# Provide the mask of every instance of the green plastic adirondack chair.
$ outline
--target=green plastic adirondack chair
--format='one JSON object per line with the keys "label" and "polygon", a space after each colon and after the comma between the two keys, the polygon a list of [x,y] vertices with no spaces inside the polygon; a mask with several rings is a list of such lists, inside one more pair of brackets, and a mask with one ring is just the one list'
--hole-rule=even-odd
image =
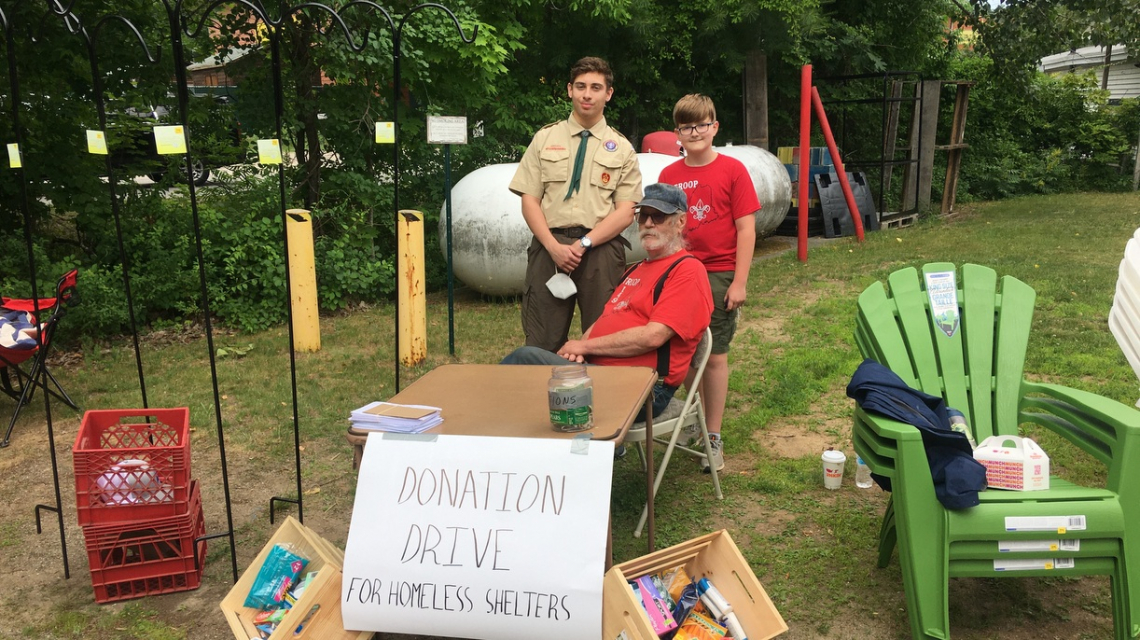
{"label": "green plastic adirondack chair", "polygon": [[[875,473],[892,479],[892,494],[880,531],[879,566],[885,568],[897,542],[913,638],[949,638],[948,579],[954,577],[1003,577],[1107,575],[1111,577],[1115,639],[1140,637],[1140,411],[1088,392],[1023,379],[1023,366],[1036,294],[1028,285],[1007,275],[999,280],[992,269],[967,263],[950,279],[958,313],[932,313],[926,275],[957,271],[952,263],[936,263],[894,272],[888,277],[889,293],[877,282],[859,296],[855,339],[862,354],[890,368],[912,387],[946,398],[948,405],[964,413],[978,443],[992,435],[1017,435],[1019,424],[1034,423],[1059,435],[1106,466],[1106,488],[1081,487],[1053,475],[1046,491],[1018,492],[992,489],[982,492],[978,507],[948,511],[938,502],[918,429],[856,408],[853,431],[854,448]],[[937,312],[947,309],[945,295],[933,305]],[[1037,550],[1001,552],[1011,544]],[[1021,571],[1008,568],[1010,560],[1019,561]]]}

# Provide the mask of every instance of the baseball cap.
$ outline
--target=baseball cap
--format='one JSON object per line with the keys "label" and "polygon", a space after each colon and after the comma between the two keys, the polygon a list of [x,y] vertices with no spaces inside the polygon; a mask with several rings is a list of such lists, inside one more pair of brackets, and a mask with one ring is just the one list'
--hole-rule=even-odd
{"label": "baseball cap", "polygon": [[667,214],[676,214],[687,210],[687,201],[684,191],[673,185],[665,183],[655,183],[645,187],[643,199],[635,205],[635,211],[647,206]]}

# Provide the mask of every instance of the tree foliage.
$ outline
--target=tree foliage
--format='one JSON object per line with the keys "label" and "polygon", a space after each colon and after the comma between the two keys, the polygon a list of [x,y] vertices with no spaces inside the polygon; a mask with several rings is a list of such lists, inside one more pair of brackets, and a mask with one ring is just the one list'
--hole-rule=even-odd
{"label": "tree foliage", "polygon": [[[459,0],[447,3],[454,15],[403,0],[387,6],[400,32],[400,80],[393,65],[396,36],[386,16],[368,6],[333,0],[345,25],[309,2],[283,17],[287,2],[227,2],[202,15],[213,0],[187,0],[183,17],[189,29],[204,20],[204,32],[184,38],[189,63],[217,53],[246,53],[226,69],[238,82],[236,116],[249,139],[277,137],[274,50],[281,65],[281,141],[297,162],[285,166],[285,206],[313,210],[321,308],[333,310],[358,300],[376,300],[391,294],[394,259],[394,147],[373,143],[374,124],[399,118],[400,206],[425,211],[429,247],[434,247],[437,216],[443,201],[442,148],[425,143],[427,115],[464,115],[475,135],[451,151],[453,183],[480,166],[517,160],[536,128],[567,116],[568,68],[582,55],[607,58],[615,70],[615,93],[606,118],[636,144],[645,133],[672,128],[671,107],[682,94],[701,91],[715,99],[721,124],[719,144],[744,141],[742,75],[750,55],[763,52],[768,62],[771,139],[774,146],[797,144],[800,64],[812,63],[816,78],[907,69],[935,78],[976,79],[963,186],[986,197],[1069,188],[1080,183],[1113,186],[1117,177],[1109,169],[1126,149],[1115,128],[1129,121],[1096,108],[1102,97],[1079,80],[1049,81],[1032,74],[1030,65],[1042,55],[1082,43],[1133,43],[1140,20],[1135,0],[1007,0],[995,11],[983,0],[651,0],[570,0],[561,4],[523,0]],[[0,0],[0,6],[13,24],[22,102],[26,180],[38,244],[34,252],[48,274],[81,264],[87,311],[74,322],[102,332],[123,329],[119,253],[103,159],[85,154],[84,129],[95,127],[93,78],[83,39],[47,10],[53,0]],[[212,308],[230,322],[252,330],[284,319],[277,168],[251,166],[198,193]],[[199,311],[192,219],[184,192],[169,193],[117,182],[125,242],[142,316],[174,320]],[[133,134],[126,109],[172,102],[174,66],[164,1],[155,0],[84,0],[81,11],[85,26],[114,13],[131,19],[159,62],[153,65],[122,26],[107,21],[97,48],[112,147]],[[20,234],[0,233],[0,291],[13,291],[28,274]],[[0,171],[0,215],[18,230],[19,173]],[[951,18],[970,20],[981,37],[978,52],[961,52],[948,24]],[[879,118],[857,118],[848,150],[858,148],[858,135],[878,145]],[[195,107],[186,119],[192,134],[210,126],[213,114]],[[11,118],[0,117],[0,134],[14,140]],[[429,275],[438,283],[443,261],[428,259]],[[820,81],[834,97],[850,90]],[[12,96],[5,89],[0,105],[10,114]],[[1001,79],[1014,71],[1020,86]]]}
{"label": "tree foliage", "polygon": [[1134,0],[1003,0],[994,8],[985,0],[956,0],[961,18],[973,26],[979,37],[980,49],[995,61],[995,72],[1007,79],[1014,79],[1024,82],[1028,77],[1023,71],[1036,66],[1041,57],[1088,45],[1101,46],[1125,45],[1131,51],[1140,51],[1140,4]]}

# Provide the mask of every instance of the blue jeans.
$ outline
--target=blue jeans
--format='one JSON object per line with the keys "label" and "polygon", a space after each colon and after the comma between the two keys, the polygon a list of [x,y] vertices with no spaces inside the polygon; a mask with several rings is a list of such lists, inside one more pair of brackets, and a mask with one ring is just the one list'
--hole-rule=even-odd
{"label": "blue jeans", "polygon": [[[544,365],[559,366],[575,363],[554,353],[538,347],[525,346],[517,349],[504,358],[499,364],[518,365]],[[674,395],[677,387],[667,385],[659,380],[653,387],[652,413],[654,417],[659,416],[665,409]],[[645,420],[644,407],[635,419],[639,422]]]}

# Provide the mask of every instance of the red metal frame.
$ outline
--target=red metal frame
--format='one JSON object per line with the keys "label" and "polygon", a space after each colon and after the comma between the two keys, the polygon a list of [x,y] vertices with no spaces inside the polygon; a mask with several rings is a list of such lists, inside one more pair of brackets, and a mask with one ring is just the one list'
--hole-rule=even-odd
{"label": "red metal frame", "polygon": [[864,241],[864,231],[860,214],[847,178],[844,166],[835,141],[820,97],[817,88],[813,86],[811,90],[811,97],[814,109],[824,135],[826,143],[831,154],[840,185],[853,222],[858,242]]}

